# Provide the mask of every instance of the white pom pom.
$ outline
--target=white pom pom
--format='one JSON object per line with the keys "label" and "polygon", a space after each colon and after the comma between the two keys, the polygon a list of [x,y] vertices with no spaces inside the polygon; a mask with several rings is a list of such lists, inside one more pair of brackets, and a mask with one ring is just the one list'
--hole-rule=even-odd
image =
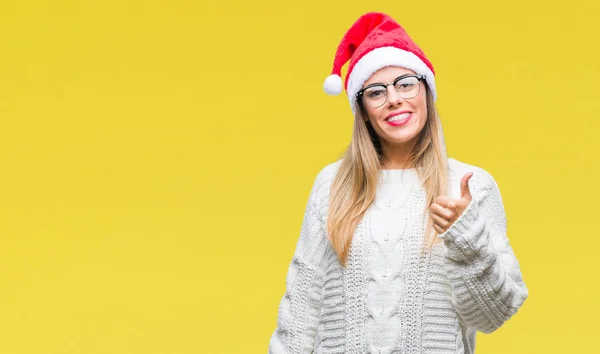
{"label": "white pom pom", "polygon": [[337,95],[341,93],[343,89],[342,78],[338,75],[333,74],[327,77],[324,83],[324,90],[327,94],[332,95]]}

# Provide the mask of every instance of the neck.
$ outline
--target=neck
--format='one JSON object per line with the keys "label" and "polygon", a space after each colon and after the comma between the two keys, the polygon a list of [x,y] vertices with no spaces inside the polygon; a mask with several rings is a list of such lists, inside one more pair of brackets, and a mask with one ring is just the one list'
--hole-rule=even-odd
{"label": "neck", "polygon": [[387,169],[405,169],[414,167],[409,161],[411,148],[415,145],[413,141],[407,143],[399,145],[394,145],[392,146],[383,142],[382,143],[383,156],[382,163],[382,168]]}

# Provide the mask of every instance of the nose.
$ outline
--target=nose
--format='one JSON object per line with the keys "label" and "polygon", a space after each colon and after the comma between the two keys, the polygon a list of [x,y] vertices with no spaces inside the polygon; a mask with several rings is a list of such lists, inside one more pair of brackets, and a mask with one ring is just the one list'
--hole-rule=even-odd
{"label": "nose", "polygon": [[393,85],[391,87],[387,87],[387,100],[389,105],[397,105],[403,102],[403,99],[400,95],[395,89]]}

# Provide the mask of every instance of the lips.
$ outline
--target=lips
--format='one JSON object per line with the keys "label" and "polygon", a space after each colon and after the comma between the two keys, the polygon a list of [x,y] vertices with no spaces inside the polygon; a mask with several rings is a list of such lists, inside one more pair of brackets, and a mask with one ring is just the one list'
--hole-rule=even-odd
{"label": "lips", "polygon": [[395,127],[397,127],[405,125],[412,119],[413,115],[412,113],[404,113],[404,114],[397,115],[399,114],[393,116],[388,119],[385,120],[388,125]]}

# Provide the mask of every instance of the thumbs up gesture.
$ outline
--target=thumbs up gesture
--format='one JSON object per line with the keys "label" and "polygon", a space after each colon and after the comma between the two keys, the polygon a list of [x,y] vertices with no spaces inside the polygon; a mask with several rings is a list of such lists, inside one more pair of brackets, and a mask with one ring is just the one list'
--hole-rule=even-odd
{"label": "thumbs up gesture", "polygon": [[460,183],[461,193],[461,198],[457,200],[444,196],[438,196],[430,207],[430,216],[433,221],[433,226],[438,234],[445,232],[462,214],[470,203],[472,199],[471,193],[469,189],[468,181],[474,173],[470,172],[463,176]]}

